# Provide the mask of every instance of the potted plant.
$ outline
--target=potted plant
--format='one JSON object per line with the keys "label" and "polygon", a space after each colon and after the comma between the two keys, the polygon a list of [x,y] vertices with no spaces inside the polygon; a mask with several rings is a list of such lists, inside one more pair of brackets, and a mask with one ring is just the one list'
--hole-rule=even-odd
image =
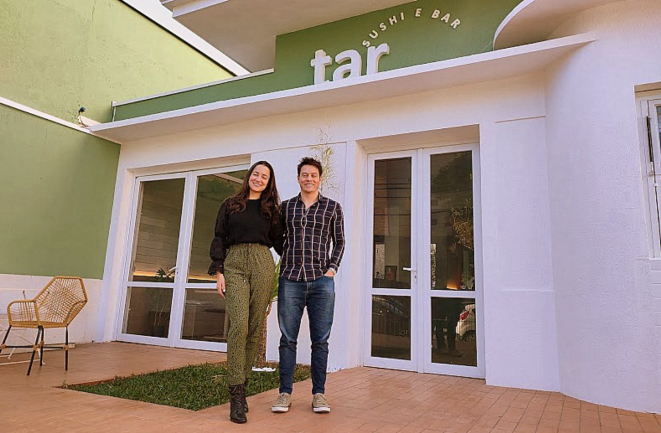
{"label": "potted plant", "polygon": [[[167,329],[169,325],[171,297],[170,290],[158,288],[149,289],[150,303],[150,315],[152,316],[151,335],[157,337],[165,337],[167,334]],[[176,267],[172,267],[167,271],[163,268],[159,268],[154,277],[154,282],[174,282],[174,274]]]}

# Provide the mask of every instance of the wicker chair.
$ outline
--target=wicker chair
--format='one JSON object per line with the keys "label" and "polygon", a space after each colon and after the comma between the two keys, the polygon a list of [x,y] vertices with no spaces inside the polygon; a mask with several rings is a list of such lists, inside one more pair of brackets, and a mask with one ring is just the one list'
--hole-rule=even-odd
{"label": "wicker chair", "polygon": [[[68,333],[68,326],[86,304],[88,299],[84,284],[80,277],[55,277],[42,289],[36,297],[30,300],[19,300],[11,302],[7,308],[8,322],[9,326],[0,347],[0,352],[6,348],[33,348],[27,375],[30,374],[36,351],[40,352],[40,366],[43,365],[43,347],[64,349],[65,353],[65,370],[68,370],[68,352],[69,348]],[[12,327],[37,329],[37,335],[33,346],[9,346],[5,344]],[[44,332],[45,328],[66,328],[64,345],[44,345]]]}

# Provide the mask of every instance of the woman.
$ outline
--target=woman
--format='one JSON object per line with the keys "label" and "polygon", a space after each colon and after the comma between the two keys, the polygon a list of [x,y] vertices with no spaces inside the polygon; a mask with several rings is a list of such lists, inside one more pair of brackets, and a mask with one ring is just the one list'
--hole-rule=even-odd
{"label": "woman", "polygon": [[216,276],[218,293],[226,300],[226,308],[230,318],[230,328],[228,338],[228,379],[231,398],[230,420],[237,423],[245,423],[248,407],[245,398],[245,391],[261,339],[261,327],[270,298],[274,279],[275,265],[270,249],[274,247],[281,256],[283,230],[280,214],[280,202],[272,166],[267,161],[259,161],[252,165],[238,192],[223,202],[218,213],[215,229],[215,237],[209,250],[212,261],[208,274]]}

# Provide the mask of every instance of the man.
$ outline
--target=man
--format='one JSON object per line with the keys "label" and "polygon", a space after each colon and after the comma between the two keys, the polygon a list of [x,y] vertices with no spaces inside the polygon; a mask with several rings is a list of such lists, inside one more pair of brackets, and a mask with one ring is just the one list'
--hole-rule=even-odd
{"label": "man", "polygon": [[323,169],[319,161],[312,158],[303,158],[297,167],[300,190],[299,195],[282,203],[282,215],[284,219],[285,235],[278,294],[278,317],[281,334],[279,349],[280,395],[272,407],[272,412],[281,413],[289,410],[293,388],[293,376],[296,359],[297,341],[303,310],[307,307],[311,342],[311,371],[313,386],[312,408],[315,413],[327,413],[331,410],[325,397],[325,387],[328,353],[328,343],[334,314],[334,281],[344,250],[343,214],[340,204],[319,194],[319,187],[322,181]]}

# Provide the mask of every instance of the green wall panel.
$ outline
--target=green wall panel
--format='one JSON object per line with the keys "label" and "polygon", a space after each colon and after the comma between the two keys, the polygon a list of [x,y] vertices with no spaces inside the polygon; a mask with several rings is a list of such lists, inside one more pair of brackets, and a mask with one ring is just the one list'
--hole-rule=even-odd
{"label": "green wall panel", "polygon": [[0,104],[0,228],[0,274],[43,275],[76,275],[88,278],[102,278],[103,272],[119,153],[119,145],[104,140],[7,107]]}
{"label": "green wall panel", "polygon": [[[363,74],[366,68],[367,48],[362,45],[365,40],[374,45],[386,43],[390,46],[390,54],[381,58],[379,71],[384,71],[491,51],[493,38],[497,27],[520,0],[493,0],[486,2],[482,0],[420,0],[415,2],[288,34],[278,37],[276,55],[276,72],[287,75],[291,81],[304,85],[313,84],[313,76],[310,62],[316,50],[322,49],[332,57],[347,49],[357,50],[363,58]],[[335,64],[326,69],[326,78],[331,79]],[[457,18],[462,22],[454,29],[450,24]],[[378,37],[373,39],[368,35],[376,29]],[[449,13],[449,24],[441,20]],[[437,9],[440,13],[436,19],[431,17]],[[382,22],[387,30],[379,29]],[[416,9],[421,9],[417,18]],[[392,17],[396,22],[390,23]]]}
{"label": "green wall panel", "polygon": [[[419,0],[415,2],[279,36],[276,41],[276,53],[274,73],[253,77],[120,106],[117,110],[116,119],[121,120],[213,102],[306,86],[313,84],[313,69],[310,65],[316,50],[322,49],[332,57],[345,50],[352,49],[360,52],[363,62],[363,74],[366,69],[367,49],[362,42],[366,40],[375,45],[387,42],[390,47],[390,54],[381,58],[379,70],[384,71],[491,51],[493,38],[497,27],[520,0]],[[330,79],[337,64],[326,68],[326,78]],[[369,36],[373,30],[378,30],[378,36],[375,40]],[[458,18],[462,23],[454,28],[450,25]],[[441,19],[449,12],[450,16],[448,24]],[[439,10],[438,18],[433,18],[434,10]],[[396,23],[390,24],[391,17],[396,17]],[[387,30],[379,29],[382,22]],[[416,17],[417,8],[420,16]]]}
{"label": "green wall panel", "polygon": [[87,108],[86,116],[102,122],[111,120],[111,102],[146,96],[230,77],[229,73],[182,41],[118,0],[1,0],[0,5],[0,59],[0,96],[10,99],[69,121],[76,121],[79,105]]}
{"label": "green wall panel", "polygon": [[274,74],[267,74],[237,80],[203,88],[191,90],[162,97],[153,98],[120,106],[116,110],[116,120],[121,120],[194,106],[220,101],[233,99],[241,97],[258,95],[288,88],[287,86],[275,86]]}

